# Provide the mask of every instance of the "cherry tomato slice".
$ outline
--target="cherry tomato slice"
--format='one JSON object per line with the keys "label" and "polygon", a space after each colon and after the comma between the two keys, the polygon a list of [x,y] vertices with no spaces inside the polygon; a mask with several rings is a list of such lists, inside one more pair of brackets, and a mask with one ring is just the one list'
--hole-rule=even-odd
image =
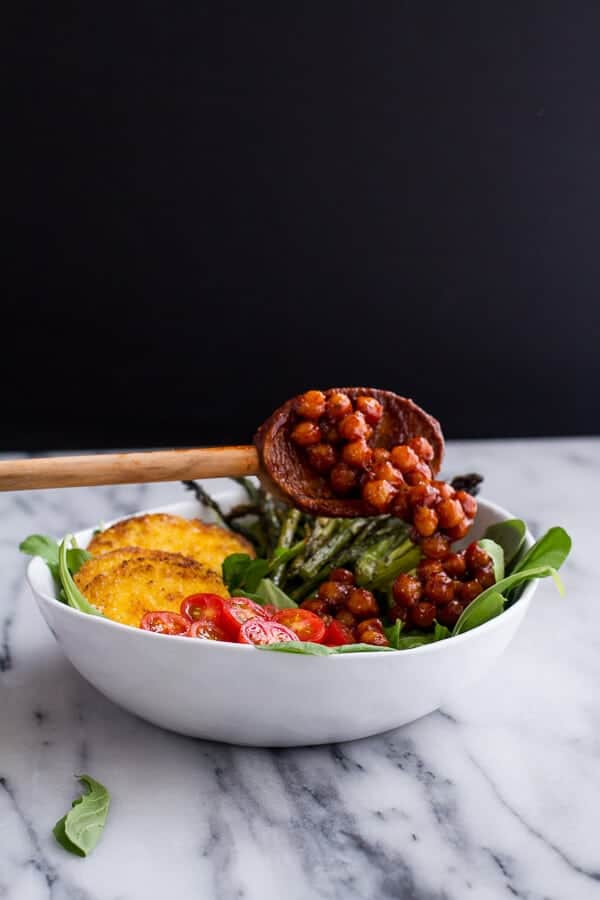
{"label": "cherry tomato slice", "polygon": [[194,638],[198,638],[215,641],[228,641],[228,636],[224,629],[213,623],[205,620],[199,620],[193,622],[189,628],[186,636]]}
{"label": "cherry tomato slice", "polygon": [[271,604],[266,604],[263,606],[263,610],[267,618],[272,619],[278,611],[277,607]]}
{"label": "cherry tomato slice", "polygon": [[298,608],[279,610],[274,616],[274,620],[290,629],[297,634],[299,639],[303,641],[317,642],[321,642],[325,634],[325,624],[319,616],[309,610]]}
{"label": "cherry tomato slice", "polygon": [[187,617],[170,611],[149,611],[143,616],[139,628],[157,633],[171,635],[181,635],[186,634],[192,621]]}
{"label": "cherry tomato slice", "polygon": [[266,618],[266,614],[264,608],[248,598],[242,597],[234,597],[223,600],[223,611],[222,626],[236,639],[242,624],[253,618]]}
{"label": "cherry tomato slice", "polygon": [[207,593],[199,593],[188,597],[183,600],[181,606],[180,611],[183,616],[186,616],[194,622],[199,621],[211,622],[220,626],[223,614],[223,599],[218,595]]}
{"label": "cherry tomato slice", "polygon": [[322,643],[328,646],[337,646],[354,643],[356,640],[350,628],[336,619],[333,619],[325,632]]}
{"label": "cherry tomato slice", "polygon": [[298,640],[298,636],[295,632],[283,625],[271,620],[257,616],[244,622],[240,629],[238,641],[241,643],[252,644],[267,644],[285,642]]}

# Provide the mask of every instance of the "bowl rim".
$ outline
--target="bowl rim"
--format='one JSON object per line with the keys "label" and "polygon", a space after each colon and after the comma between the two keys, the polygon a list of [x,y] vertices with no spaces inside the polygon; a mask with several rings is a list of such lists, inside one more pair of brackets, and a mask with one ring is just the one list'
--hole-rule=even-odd
{"label": "bowl rim", "polygon": [[[86,617],[91,627],[114,629],[129,634],[133,640],[147,640],[176,641],[182,644],[205,648],[209,652],[247,653],[258,649],[252,645],[239,643],[196,640],[181,641],[181,635],[164,635],[127,625],[105,617],[91,615],[72,608],[36,585],[36,570],[47,565],[40,557],[33,557],[27,565],[26,579],[34,596],[50,606],[55,605],[61,614],[77,618]],[[513,617],[525,612],[539,584],[539,578],[527,584],[519,599],[508,609],[482,625],[461,634],[452,637],[451,641],[443,640],[403,650],[389,650],[385,652],[365,652],[333,654],[317,654],[287,653],[286,657],[294,657],[306,660],[324,659],[328,660],[390,658],[392,653],[399,654],[436,653],[448,648],[477,638],[477,634],[485,634],[509,624]],[[193,500],[186,499],[176,502],[129,513],[103,524],[107,527],[124,519],[159,512],[167,512],[177,516],[177,507],[188,507]],[[483,497],[478,497],[479,504],[507,520],[516,517],[503,507]],[[525,534],[525,546],[530,547],[535,541],[528,527]],[[77,530],[74,536],[90,530],[93,526]],[[212,493],[228,493],[218,489]]]}

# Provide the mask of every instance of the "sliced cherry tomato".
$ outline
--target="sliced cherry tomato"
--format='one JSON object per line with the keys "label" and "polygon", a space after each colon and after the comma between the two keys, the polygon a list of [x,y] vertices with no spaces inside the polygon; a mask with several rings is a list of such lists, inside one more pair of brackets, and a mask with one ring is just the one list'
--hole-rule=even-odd
{"label": "sliced cherry tomato", "polygon": [[228,599],[223,599],[223,627],[236,639],[242,624],[253,618],[266,618],[266,614],[263,607],[248,598],[242,597],[233,597]]}
{"label": "sliced cherry tomato", "polygon": [[228,636],[225,630],[212,622],[204,620],[198,620],[191,624],[187,633],[188,637],[205,639],[215,641],[228,641]]}
{"label": "sliced cherry tomato", "polygon": [[184,599],[181,605],[180,611],[182,615],[186,616],[194,622],[199,621],[211,622],[220,626],[222,621],[223,613],[223,599],[218,595],[207,593],[199,593],[188,597]]}
{"label": "sliced cherry tomato", "polygon": [[328,646],[337,646],[354,643],[356,640],[350,628],[337,619],[333,619],[325,632],[322,643]]}
{"label": "sliced cherry tomato", "polygon": [[319,616],[308,610],[300,608],[279,610],[274,617],[275,621],[287,627],[297,634],[299,639],[303,641],[317,642],[321,642],[325,634],[325,624]]}
{"label": "sliced cherry tomato", "polygon": [[271,604],[266,604],[262,607],[267,618],[272,619],[278,611],[277,607]]}
{"label": "sliced cherry tomato", "polygon": [[181,635],[186,634],[192,621],[187,617],[170,611],[149,611],[143,617],[140,624],[140,628],[157,633],[171,635]]}
{"label": "sliced cherry tomato", "polygon": [[252,644],[267,644],[285,642],[298,640],[298,636],[295,632],[283,625],[271,620],[257,616],[244,622],[240,629],[238,641],[241,643]]}

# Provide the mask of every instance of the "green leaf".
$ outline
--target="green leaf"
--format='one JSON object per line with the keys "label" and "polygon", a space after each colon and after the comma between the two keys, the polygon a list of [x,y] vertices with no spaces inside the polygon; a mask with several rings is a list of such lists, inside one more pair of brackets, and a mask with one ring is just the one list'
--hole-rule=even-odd
{"label": "green leaf", "polygon": [[513,562],[517,560],[524,544],[527,527],[524,521],[519,519],[510,519],[493,525],[488,528],[484,535],[484,539],[488,539],[493,541],[501,546],[504,552],[504,563],[506,572],[510,572]]}
{"label": "green leaf", "polygon": [[81,548],[77,547],[73,547],[67,550],[67,565],[69,570],[72,575],[76,574],[85,562],[92,558],[92,554]]}
{"label": "green leaf", "polygon": [[443,640],[451,637],[451,631],[447,627],[442,625],[436,620],[434,627],[434,633],[435,641]]}
{"label": "green leaf", "polygon": [[397,649],[401,633],[405,623],[400,619],[396,619],[393,625],[384,628],[384,632],[392,648]]}
{"label": "green leaf", "polygon": [[505,561],[503,548],[493,540],[484,538],[478,541],[478,545],[488,553],[492,560],[494,569],[494,572],[496,583],[504,578],[505,570]]}
{"label": "green leaf", "polygon": [[297,608],[297,604],[280,588],[270,579],[262,578],[254,595],[257,599],[256,601],[263,605],[268,604],[275,606],[278,609]]}
{"label": "green leaf", "polygon": [[523,570],[543,566],[549,566],[558,571],[569,554],[572,544],[571,538],[563,528],[557,526],[550,529],[531,547],[515,567],[513,574]]}
{"label": "green leaf", "polygon": [[268,573],[269,567],[267,560],[261,559],[252,559],[248,554],[237,553],[227,556],[222,564],[222,573],[223,579],[231,595],[235,596],[237,592],[256,592],[261,579]]}
{"label": "green leaf", "polygon": [[89,791],[73,801],[71,810],[55,824],[53,833],[58,843],[66,850],[81,857],[85,857],[94,849],[100,838],[105,824],[109,808],[110,800],[109,792],[104,786],[87,775],[76,776],[81,783],[88,787]]}
{"label": "green leaf", "polygon": [[[453,636],[477,627],[497,616],[503,612],[505,600],[501,593],[494,589],[494,586],[483,593],[470,604],[465,609],[456,623],[453,632]],[[484,599],[478,603],[479,597]]]}
{"label": "green leaf", "polygon": [[46,562],[55,580],[59,580],[58,566],[59,546],[57,542],[51,537],[44,535],[33,534],[24,539],[19,546],[19,550],[27,555],[38,556]]}
{"label": "green leaf", "polygon": [[258,650],[269,650],[290,653],[309,655],[331,655],[334,651],[334,649],[321,644],[311,642],[299,641],[291,641],[287,642],[282,642],[267,644],[255,645]]}
{"label": "green leaf", "polygon": [[394,648],[386,646],[373,645],[364,643],[356,643],[343,645],[331,648],[335,654],[344,655],[353,653],[374,652],[389,652],[394,650]]}
{"label": "green leaf", "polygon": [[59,550],[59,558],[58,565],[60,582],[68,605],[77,610],[93,615],[102,616],[101,612],[87,600],[79,590],[72,577],[67,564],[67,555],[68,551],[67,546],[70,536],[67,536],[60,545]]}

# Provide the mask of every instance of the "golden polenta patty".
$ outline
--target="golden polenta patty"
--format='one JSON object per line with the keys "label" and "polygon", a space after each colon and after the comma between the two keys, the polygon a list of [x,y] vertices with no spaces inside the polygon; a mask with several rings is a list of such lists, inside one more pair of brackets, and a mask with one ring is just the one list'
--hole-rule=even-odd
{"label": "golden polenta patty", "polygon": [[254,551],[250,543],[239,536],[219,526],[164,513],[157,513],[133,517],[120,521],[93,537],[87,549],[95,556],[124,547],[138,547],[182,554],[206,566],[216,572],[220,572],[223,560],[230,554],[242,552],[254,556]]}
{"label": "golden polenta patty", "polygon": [[170,610],[178,613],[182,599],[192,594],[205,592],[227,597],[228,593],[219,575],[202,564],[181,554],[132,547],[119,549],[88,561],[80,569],[75,576],[75,581],[88,600],[107,617],[124,624],[139,627],[142,617],[148,610]]}

